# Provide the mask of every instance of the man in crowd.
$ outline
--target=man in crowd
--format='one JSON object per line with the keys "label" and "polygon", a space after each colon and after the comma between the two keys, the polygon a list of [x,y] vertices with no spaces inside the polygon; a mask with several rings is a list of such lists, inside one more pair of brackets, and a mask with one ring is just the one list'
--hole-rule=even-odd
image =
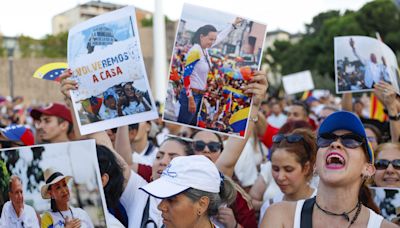
{"label": "man in crowd", "polygon": [[69,135],[72,134],[73,127],[72,122],[72,117],[69,109],[65,105],[58,103],[54,103],[46,108],[33,109],[30,114],[35,121],[35,126],[37,131],[38,141],[45,143],[53,143],[70,141]]}
{"label": "man in crowd", "polygon": [[27,227],[34,228],[39,228],[40,226],[39,220],[37,215],[35,211],[31,206],[24,204],[23,186],[21,180],[18,176],[13,175],[10,179],[9,184],[9,189],[8,193],[11,200],[5,203],[1,214],[0,223],[0,227],[6,227],[23,228]]}

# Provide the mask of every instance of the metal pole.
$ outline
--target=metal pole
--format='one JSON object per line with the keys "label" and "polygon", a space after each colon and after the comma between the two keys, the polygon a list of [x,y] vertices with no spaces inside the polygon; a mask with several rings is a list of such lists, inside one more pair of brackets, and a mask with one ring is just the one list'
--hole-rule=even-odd
{"label": "metal pole", "polygon": [[154,57],[153,66],[153,87],[152,89],[155,93],[155,99],[163,103],[165,99],[167,84],[167,69],[166,46],[166,42],[165,21],[164,16],[162,12],[162,0],[154,0],[155,8],[153,22],[153,40],[154,44],[153,49],[153,59]]}
{"label": "metal pole", "polygon": [[13,56],[14,50],[13,48],[9,48],[8,50],[8,54],[9,70],[9,90],[11,98],[14,98],[14,86],[13,69]]}

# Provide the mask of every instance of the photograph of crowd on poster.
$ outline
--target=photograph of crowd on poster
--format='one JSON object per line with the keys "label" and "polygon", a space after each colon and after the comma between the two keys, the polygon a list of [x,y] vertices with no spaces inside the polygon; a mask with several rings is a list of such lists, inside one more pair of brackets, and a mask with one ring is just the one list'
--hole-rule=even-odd
{"label": "photograph of crowd on poster", "polygon": [[374,85],[380,81],[384,81],[393,85],[399,93],[399,72],[396,57],[393,51],[385,44],[381,41],[370,37],[360,36],[343,36],[341,37],[335,37],[334,41],[335,49],[335,61],[336,89],[337,93],[372,91]]}
{"label": "photograph of crowd on poster", "polygon": [[251,79],[254,71],[258,70],[260,66],[266,32],[266,25],[242,18],[237,16],[212,9],[185,4],[180,18],[170,65],[168,86],[163,118],[165,120],[202,129],[206,129],[237,136],[244,136],[250,111],[251,97],[242,91]]}
{"label": "photograph of crowd on poster", "polygon": [[[0,187],[1,192],[0,199],[0,227],[30,227],[34,228],[43,227],[49,228],[54,227],[70,227],[79,221],[82,228],[106,227],[106,216],[107,210],[96,152],[95,141],[91,140],[63,143],[56,143],[6,149],[0,149],[0,172],[1,176]],[[24,210],[24,216],[16,217],[15,210]]]}
{"label": "photograph of crowd on poster", "polygon": [[151,95],[140,47],[134,7],[126,7],[121,9],[96,17],[74,27],[69,31],[68,44],[68,63],[73,72],[71,79],[78,81],[78,89],[71,92],[74,110],[81,134],[87,134],[128,124],[151,120],[158,117],[154,101]]}
{"label": "photograph of crowd on poster", "polygon": [[370,187],[370,189],[373,199],[375,203],[380,209],[382,216],[389,221],[396,222],[400,222],[400,189],[398,188],[390,188],[374,187]]}

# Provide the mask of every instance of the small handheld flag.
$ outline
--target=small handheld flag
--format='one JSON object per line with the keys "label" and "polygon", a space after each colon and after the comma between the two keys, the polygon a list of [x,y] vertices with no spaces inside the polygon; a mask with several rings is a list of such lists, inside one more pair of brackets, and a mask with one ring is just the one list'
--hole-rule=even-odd
{"label": "small handheld flag", "polygon": [[54,81],[59,81],[59,77],[63,72],[63,71],[67,69],[68,67],[67,63],[61,62],[54,62],[56,63],[52,63],[46,64],[37,69],[33,75],[34,78],[36,78]]}

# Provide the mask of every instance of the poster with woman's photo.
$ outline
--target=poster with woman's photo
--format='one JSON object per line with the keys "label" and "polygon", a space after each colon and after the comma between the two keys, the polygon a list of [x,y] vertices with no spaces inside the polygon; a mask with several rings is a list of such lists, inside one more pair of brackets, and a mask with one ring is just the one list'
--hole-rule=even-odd
{"label": "poster with woman's photo", "polygon": [[395,222],[396,224],[400,224],[400,189],[398,188],[390,188],[374,187],[370,187],[370,190],[372,194],[372,197],[375,203],[379,208],[382,216],[389,221]]}
{"label": "poster with woman's photo", "polygon": [[[81,228],[107,227],[106,218],[107,208],[99,168],[94,140],[87,140],[65,143],[56,143],[6,149],[0,149],[0,209],[1,213],[0,220],[0,227],[47,227],[79,227],[73,224],[81,223]],[[15,211],[24,211],[23,216],[15,217]]]}
{"label": "poster with woman's photo", "polygon": [[69,31],[68,44],[68,63],[73,72],[71,79],[78,81],[78,89],[71,91],[71,95],[74,111],[82,135],[125,125],[155,119],[159,116],[153,99],[147,78],[140,46],[134,6],[121,9],[93,18],[74,27]]}
{"label": "poster with woman's photo", "polygon": [[351,93],[368,91],[372,91],[375,83],[376,85],[380,81],[384,81],[393,85],[399,93],[399,84],[400,82],[398,66],[395,54],[388,46],[381,41],[370,37],[360,36],[342,36],[334,38],[335,58],[336,93],[342,93],[351,92]]}
{"label": "poster with woman's photo", "polygon": [[240,137],[244,137],[247,126],[252,98],[244,93],[244,89],[251,79],[254,73],[260,66],[266,33],[266,25],[234,15],[216,10],[192,5],[185,3],[177,30],[170,66],[167,94],[163,116],[163,120],[200,129],[206,129]]}

